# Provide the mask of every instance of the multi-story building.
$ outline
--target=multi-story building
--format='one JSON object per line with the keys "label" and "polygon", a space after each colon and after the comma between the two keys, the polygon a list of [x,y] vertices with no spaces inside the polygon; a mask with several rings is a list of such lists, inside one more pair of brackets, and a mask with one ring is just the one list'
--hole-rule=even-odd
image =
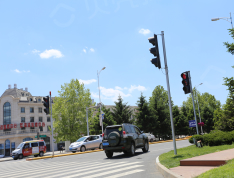
{"label": "multi-story building", "polygon": [[[21,142],[29,140],[37,139],[37,132],[39,131],[40,139],[44,139],[46,143],[47,147],[47,151],[52,150],[52,137],[50,131],[51,124],[50,115],[46,115],[43,110],[44,107],[42,102],[43,100],[43,96],[32,96],[30,92],[28,92],[28,88],[22,89],[24,88],[18,89],[16,84],[14,84],[14,88],[11,88],[11,85],[8,85],[8,89],[4,92],[0,98],[0,155],[10,156],[10,154]],[[54,143],[54,149],[57,150],[57,144]]]}

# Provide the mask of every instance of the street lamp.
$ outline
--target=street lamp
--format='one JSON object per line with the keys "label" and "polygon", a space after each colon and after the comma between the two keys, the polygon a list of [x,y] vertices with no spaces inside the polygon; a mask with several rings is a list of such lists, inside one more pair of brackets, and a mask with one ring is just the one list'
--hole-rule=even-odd
{"label": "street lamp", "polygon": [[[202,83],[198,84],[200,85],[195,86],[196,90],[196,95],[198,107],[199,114],[200,122],[201,124],[201,119],[200,114],[199,105],[197,93],[197,88],[198,86],[204,84]],[[201,127],[201,132],[203,136],[202,124]]]}
{"label": "street lamp", "polygon": [[[231,13],[230,11],[230,17],[231,18],[227,17],[213,18],[212,17],[211,21],[217,21],[221,19],[225,20],[231,23],[232,29],[233,27],[232,20]],[[231,21],[228,20],[229,18],[230,20]]]}
{"label": "street lamp", "polygon": [[[100,72],[97,71],[98,82],[99,96],[100,112],[101,115],[102,113],[101,108],[101,104],[100,93],[99,80],[99,76],[102,70],[103,70],[107,67],[103,67],[100,71]],[[103,122],[101,117],[101,121],[102,125],[101,123],[102,129],[102,134],[103,132]]]}

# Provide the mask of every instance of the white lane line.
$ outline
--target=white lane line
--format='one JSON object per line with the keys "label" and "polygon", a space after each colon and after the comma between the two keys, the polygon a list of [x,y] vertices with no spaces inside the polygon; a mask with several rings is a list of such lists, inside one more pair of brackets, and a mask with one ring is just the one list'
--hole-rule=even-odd
{"label": "white lane line", "polygon": [[116,178],[128,175],[140,172],[145,171],[145,170],[138,169],[136,170],[130,171],[118,174],[112,175],[108,177],[104,177],[107,178]]}
{"label": "white lane line", "polygon": [[[123,162],[121,163],[116,163],[108,165],[108,166],[109,167],[103,168],[105,166],[101,166],[91,167],[87,169],[83,169],[81,170],[85,172],[81,173],[79,173],[80,171],[73,171],[69,172],[70,174],[74,174],[75,175],[71,176],[68,177],[75,177],[88,174],[94,173],[107,170],[109,169],[113,169],[125,166],[128,166],[133,164],[137,164],[140,162],[127,163],[123,163]],[[57,177],[58,175],[54,175],[52,176],[45,176],[48,178]],[[68,174],[67,172],[63,174],[59,174],[59,178],[60,177],[65,175]],[[79,174],[75,174],[76,173],[77,173]],[[93,170],[94,169],[96,170]],[[90,170],[92,171],[89,171]]]}
{"label": "white lane line", "polygon": [[[16,172],[15,168],[13,174],[11,173],[11,176],[18,177],[22,175],[29,175],[31,177],[33,175],[41,175],[42,172],[46,172],[49,171],[53,170],[57,172],[65,171],[61,169],[67,166],[59,165],[58,167],[55,163],[54,165],[39,165],[36,167],[32,168],[28,165],[22,169],[23,168],[18,169]],[[67,165],[69,168],[74,170],[75,168],[77,171],[77,166],[83,165],[83,163],[77,163],[75,164]],[[101,163],[97,162],[95,163],[83,166],[83,168],[93,166],[105,164],[104,165],[107,163]],[[3,174],[1,171],[1,178],[4,177],[9,177],[7,176],[3,176]],[[57,171],[59,168],[60,170],[60,171]],[[43,166],[43,169],[40,168]],[[10,171],[12,172],[12,170]],[[38,169],[39,168],[41,169]],[[9,174],[9,171],[8,172]]]}
{"label": "white lane line", "polygon": [[[125,170],[137,168],[145,165],[133,165],[135,166],[131,166],[115,170],[111,171],[103,172],[98,174],[90,175],[82,178],[95,178],[99,176],[103,176],[109,174],[111,174],[122,171],[127,171]],[[69,178],[76,177],[76,175],[72,176],[67,177]]]}

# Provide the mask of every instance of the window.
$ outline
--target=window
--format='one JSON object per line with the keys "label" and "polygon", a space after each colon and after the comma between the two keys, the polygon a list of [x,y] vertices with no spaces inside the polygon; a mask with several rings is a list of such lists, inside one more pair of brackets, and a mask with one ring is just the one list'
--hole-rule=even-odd
{"label": "window", "polygon": [[4,155],[4,144],[0,144],[0,155]]}
{"label": "window", "polygon": [[26,143],[23,148],[25,149],[30,147],[29,143]]}
{"label": "window", "polygon": [[21,113],[25,113],[25,107],[21,107]]}
{"label": "window", "polygon": [[39,146],[44,146],[44,142],[39,142]]}
{"label": "window", "polygon": [[43,131],[43,127],[41,126],[39,127],[40,131]]}
{"label": "window", "polygon": [[11,124],[11,106],[9,102],[6,102],[3,107],[3,125]]}
{"label": "window", "polygon": [[140,130],[138,128],[134,127],[135,130],[137,134],[141,134]]}
{"label": "window", "polygon": [[50,117],[47,117],[47,122],[50,122]]}
{"label": "window", "polygon": [[30,122],[34,122],[34,117],[30,117]]}
{"label": "window", "polygon": [[131,133],[136,133],[135,128],[134,126],[130,126],[131,130]]}
{"label": "window", "polygon": [[42,108],[38,108],[38,112],[41,113],[42,113]]}
{"label": "window", "polygon": [[38,99],[38,102],[41,102],[41,99]]}
{"label": "window", "polygon": [[21,117],[21,123],[25,123],[25,117]]}
{"label": "window", "polygon": [[131,129],[130,129],[129,125],[124,125],[124,129],[126,132],[127,133],[132,133]]}
{"label": "window", "polygon": [[21,130],[25,130],[25,127],[22,127]]}
{"label": "window", "polygon": [[31,99],[30,97],[30,101],[33,101],[32,97]]}
{"label": "window", "polygon": [[15,142],[11,142],[11,152],[15,150]]}
{"label": "window", "polygon": [[30,113],[34,113],[34,108],[32,107],[30,107]]}
{"label": "window", "polygon": [[31,147],[38,147],[38,143],[36,142],[32,143],[31,142]]}
{"label": "window", "polygon": [[43,117],[39,117],[39,122],[43,122]]}
{"label": "window", "polygon": [[51,126],[47,126],[47,131],[51,131]]}

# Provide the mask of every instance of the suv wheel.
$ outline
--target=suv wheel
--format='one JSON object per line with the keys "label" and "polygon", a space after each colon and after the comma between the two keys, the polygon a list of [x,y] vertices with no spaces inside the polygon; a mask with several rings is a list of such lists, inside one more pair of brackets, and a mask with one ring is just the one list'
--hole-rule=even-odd
{"label": "suv wheel", "polygon": [[148,140],[145,140],[145,142],[144,146],[142,150],[144,152],[148,152],[149,148],[149,145]]}
{"label": "suv wheel", "polygon": [[135,146],[133,142],[131,145],[131,146],[129,154],[132,156],[135,154]]}
{"label": "suv wheel", "polygon": [[110,158],[112,158],[113,154],[113,152],[109,151],[107,151],[105,152],[107,157]]}

